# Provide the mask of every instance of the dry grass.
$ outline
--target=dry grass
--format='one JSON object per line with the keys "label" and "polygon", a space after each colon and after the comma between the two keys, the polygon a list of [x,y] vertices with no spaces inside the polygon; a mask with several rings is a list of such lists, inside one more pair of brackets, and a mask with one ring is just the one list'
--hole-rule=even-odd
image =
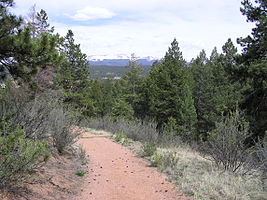
{"label": "dry grass", "polygon": [[89,132],[95,135],[107,135],[112,134],[108,132],[103,130],[97,130],[85,127],[83,127],[82,130],[86,132]]}
{"label": "dry grass", "polygon": [[[214,162],[205,158],[198,152],[194,150],[188,145],[184,144],[181,139],[170,134],[163,137],[156,132],[154,126],[143,124],[121,121],[114,123],[108,120],[104,128],[103,121],[96,120],[91,123],[93,129],[100,125],[106,130],[114,133],[121,131],[129,138],[133,141],[129,147],[136,152],[140,152],[142,156],[143,146],[141,143],[153,143],[157,145],[157,150],[148,158],[152,163],[152,165],[156,166],[163,172],[167,173],[170,180],[178,185],[182,191],[184,193],[194,199],[207,200],[211,199],[216,200],[253,200],[267,200],[267,192],[263,188],[263,183],[260,176],[255,175],[258,173],[251,175],[234,174],[234,173],[225,171],[216,166]],[[138,143],[138,146],[133,144]]]}
{"label": "dry grass", "polygon": [[203,158],[199,153],[192,150],[188,147],[180,147],[176,148],[172,148],[158,149],[159,154],[163,155],[167,152],[172,153],[172,155],[176,155],[178,160],[176,166],[168,166],[164,168],[161,166],[159,166],[160,170],[168,174],[171,180],[181,187],[182,191],[186,194],[193,197],[193,199],[210,199],[223,200],[240,199],[244,200],[248,199],[255,199],[262,200],[267,199],[267,193],[262,191],[262,185],[260,177],[247,175],[237,175],[232,173],[219,170],[212,162]]}

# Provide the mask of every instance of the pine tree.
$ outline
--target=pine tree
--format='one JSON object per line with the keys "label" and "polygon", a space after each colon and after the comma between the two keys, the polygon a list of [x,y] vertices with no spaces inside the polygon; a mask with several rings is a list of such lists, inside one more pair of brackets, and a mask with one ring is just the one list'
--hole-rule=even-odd
{"label": "pine tree", "polygon": [[207,137],[207,132],[213,127],[213,123],[211,122],[210,121],[208,115],[212,112],[212,108],[210,104],[210,100],[212,99],[213,93],[213,85],[212,80],[213,76],[211,68],[207,64],[209,60],[206,56],[206,54],[204,50],[202,50],[197,58],[192,60],[191,64],[191,68],[194,80],[193,95],[197,116],[197,122],[196,126],[197,126],[198,137],[204,139]]}
{"label": "pine tree", "polygon": [[31,29],[31,34],[33,38],[40,37],[41,34],[44,33],[53,33],[54,29],[54,27],[50,28],[50,24],[48,22],[48,16],[45,10],[41,9],[40,12],[37,12],[36,9],[36,5],[34,5],[30,10],[30,11],[27,18],[26,17],[26,21],[25,25]]}
{"label": "pine tree", "polygon": [[138,63],[135,54],[132,54],[128,65],[129,71],[123,76],[121,81],[119,82],[122,90],[122,94],[120,98],[124,98],[127,103],[132,107],[132,109],[136,111],[135,113],[137,116],[137,111],[139,107],[139,103],[138,101],[140,93],[139,94],[140,90],[139,89],[143,79],[142,74],[143,69],[142,68]]}
{"label": "pine tree", "polygon": [[58,71],[59,72],[58,81],[59,85],[67,92],[72,93],[78,93],[82,91],[87,86],[89,78],[89,64],[86,58],[86,54],[81,53],[80,44],[75,44],[73,31],[69,30],[67,34],[64,38],[61,43],[61,48],[60,50],[62,54],[65,58],[63,63],[60,67]]}
{"label": "pine tree", "polygon": [[[1,23],[0,30],[0,72],[5,72],[9,71],[10,66],[14,63],[13,62],[11,58],[14,56],[15,46],[15,37],[21,29],[22,19],[14,15],[9,12],[9,8],[13,6],[15,1],[11,0],[7,0],[5,1],[1,1],[0,4],[0,25]],[[5,76],[5,74],[2,75]]]}
{"label": "pine tree", "polygon": [[8,12],[8,8],[13,5],[13,0],[8,0],[6,1],[1,1],[0,8],[0,21],[1,25],[0,30],[0,56],[1,68],[10,73],[14,79],[19,79],[25,82],[29,82],[34,75],[42,68],[48,66],[53,66],[57,65],[60,59],[58,52],[56,48],[58,44],[58,36],[49,33],[43,34],[35,38],[32,37],[32,31],[29,27],[24,25],[23,19],[16,16]]}
{"label": "pine tree", "polygon": [[207,137],[207,133],[215,127],[215,123],[219,120],[222,114],[226,114],[235,108],[239,104],[241,97],[241,86],[237,83],[232,80],[230,70],[236,67],[235,58],[237,51],[233,44],[230,38],[223,47],[223,54],[219,54],[215,47],[209,59],[205,57],[207,56],[203,50],[200,54],[196,59],[192,61],[192,71],[195,83],[193,91],[194,100],[197,113],[198,120],[197,125],[197,129],[199,138],[206,139]]}
{"label": "pine tree", "polygon": [[196,121],[196,114],[193,101],[191,87],[190,78],[186,63],[183,57],[176,39],[174,39],[165,56],[162,62],[154,66],[151,71],[148,78],[149,88],[148,100],[150,112],[151,117],[155,118],[158,123],[160,128],[163,128],[168,122],[170,118],[175,119],[176,123],[176,129],[177,133],[185,134],[192,131],[194,129],[194,125]]}
{"label": "pine tree", "polygon": [[243,48],[242,55],[237,59],[240,65],[236,71],[236,78],[238,78],[244,83],[248,82],[251,87],[245,91],[245,98],[242,103],[241,107],[246,110],[250,121],[251,127],[255,137],[263,137],[265,133],[267,125],[267,116],[266,112],[267,108],[267,60],[266,56],[267,54],[267,4],[266,0],[255,0],[253,4],[250,0],[242,0],[242,6],[241,11],[243,15],[246,15],[248,22],[252,22],[256,24],[256,27],[252,29],[252,36],[248,36],[245,38],[239,38],[238,42]]}

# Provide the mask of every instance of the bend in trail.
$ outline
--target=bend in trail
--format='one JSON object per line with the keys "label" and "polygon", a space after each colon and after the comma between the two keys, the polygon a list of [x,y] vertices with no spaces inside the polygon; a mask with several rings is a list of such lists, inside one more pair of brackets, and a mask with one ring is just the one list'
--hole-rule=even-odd
{"label": "bend in trail", "polygon": [[89,168],[84,185],[80,194],[75,200],[153,200],[183,200],[187,198],[177,192],[175,185],[172,184],[166,181],[166,175],[160,173],[154,168],[149,167],[149,163],[133,154],[130,150],[123,146],[114,142],[106,136],[97,136],[87,132],[85,132],[79,142],[89,157]]}

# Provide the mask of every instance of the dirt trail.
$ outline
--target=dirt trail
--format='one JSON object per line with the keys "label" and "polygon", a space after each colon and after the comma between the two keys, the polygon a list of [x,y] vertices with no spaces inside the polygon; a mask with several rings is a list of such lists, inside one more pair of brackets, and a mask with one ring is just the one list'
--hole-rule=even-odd
{"label": "dirt trail", "polygon": [[115,143],[110,139],[109,139],[104,136],[97,136],[90,133],[84,133],[83,137],[80,139],[79,143],[84,149],[87,155],[89,155],[89,170],[83,187],[80,196],[78,196],[76,200],[148,200],[184,200],[186,198],[177,192],[174,185],[166,181],[166,176],[160,173],[154,168],[149,167],[149,163],[142,159],[138,158],[129,150],[127,148]]}

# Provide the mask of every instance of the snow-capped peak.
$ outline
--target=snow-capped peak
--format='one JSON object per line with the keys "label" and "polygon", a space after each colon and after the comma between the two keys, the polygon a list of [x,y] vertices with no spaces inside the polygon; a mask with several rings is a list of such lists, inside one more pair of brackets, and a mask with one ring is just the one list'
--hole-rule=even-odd
{"label": "snow-capped peak", "polygon": [[[112,60],[116,60],[127,59],[131,59],[131,55],[123,54],[118,54],[114,55],[94,55],[88,56],[88,60],[91,61],[95,61]],[[149,56],[145,56],[147,57],[137,57],[138,60],[142,59],[150,61],[157,60],[158,60],[160,59],[155,57]]]}
{"label": "snow-capped peak", "polygon": [[101,61],[107,59],[130,59],[130,57],[125,54],[120,54],[116,55],[94,55],[88,56],[88,60],[93,61]]}

